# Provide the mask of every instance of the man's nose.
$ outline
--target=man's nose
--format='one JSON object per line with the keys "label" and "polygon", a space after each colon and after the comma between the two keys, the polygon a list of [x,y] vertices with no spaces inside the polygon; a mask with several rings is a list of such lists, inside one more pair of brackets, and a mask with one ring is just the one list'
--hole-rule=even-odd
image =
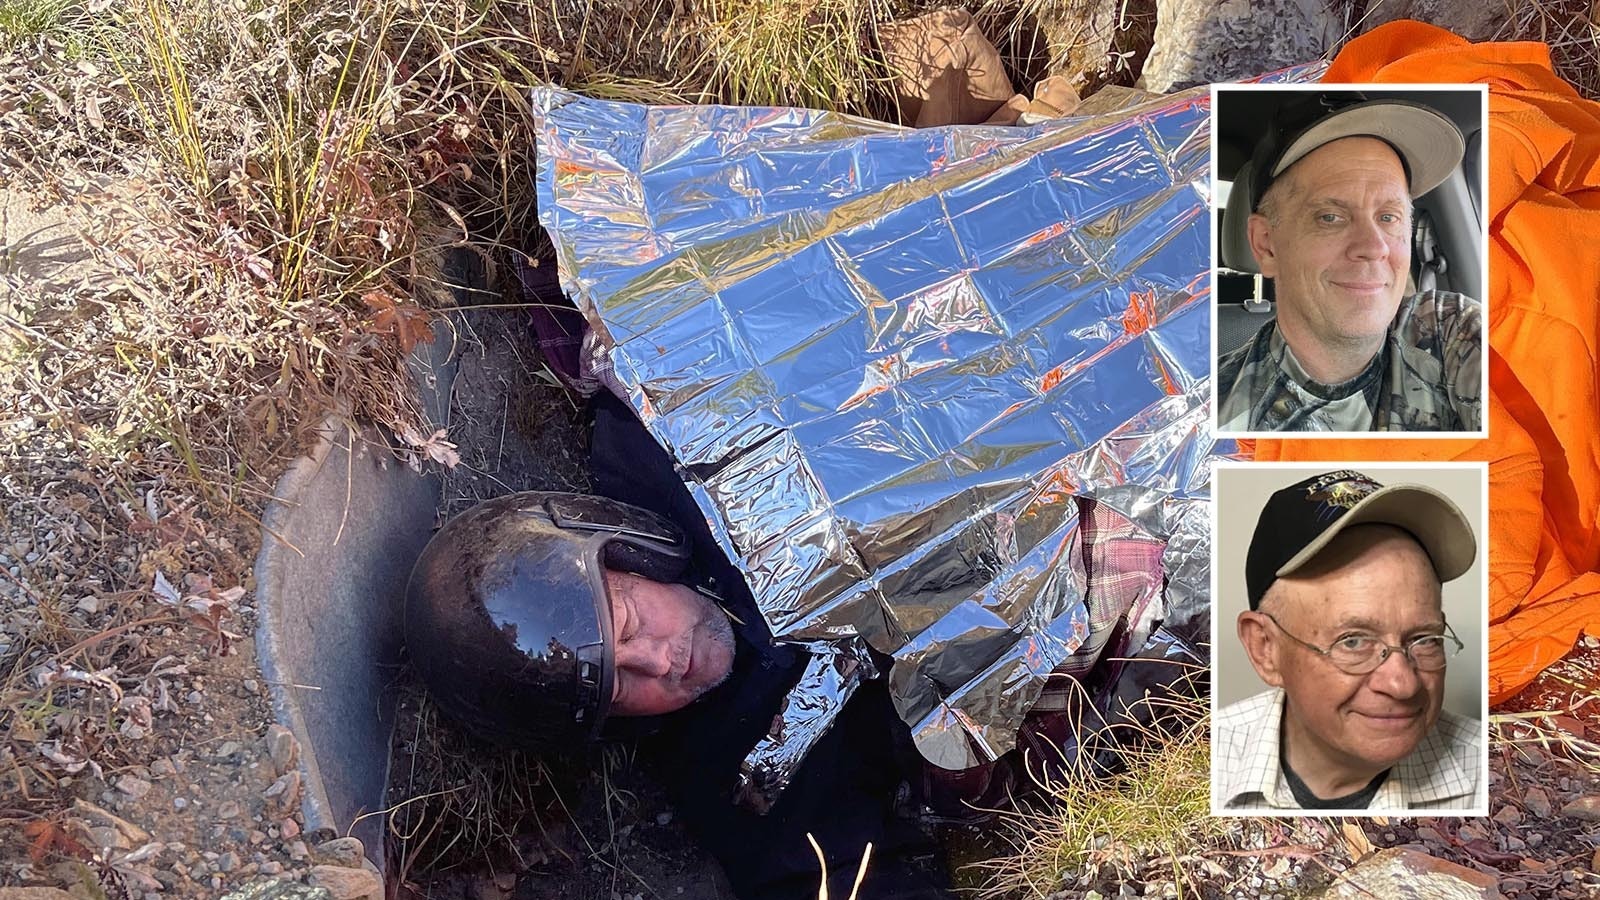
{"label": "man's nose", "polygon": [[635,638],[617,646],[614,656],[615,666],[651,677],[663,677],[670,673],[673,661],[671,645],[665,641]]}
{"label": "man's nose", "polygon": [[1390,247],[1388,236],[1378,223],[1366,220],[1357,219],[1352,225],[1348,250],[1350,257],[1358,259],[1384,259],[1390,254]]}
{"label": "man's nose", "polygon": [[1388,656],[1368,677],[1368,685],[1377,692],[1401,699],[1408,699],[1416,695],[1421,688],[1422,683],[1418,671],[1403,651],[1391,649]]}

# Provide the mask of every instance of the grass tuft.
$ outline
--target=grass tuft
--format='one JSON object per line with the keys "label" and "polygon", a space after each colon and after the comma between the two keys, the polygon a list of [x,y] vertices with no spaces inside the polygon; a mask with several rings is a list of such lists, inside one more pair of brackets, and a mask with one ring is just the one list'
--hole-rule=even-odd
{"label": "grass tuft", "polygon": [[1222,821],[1209,816],[1209,711],[1203,691],[1200,697],[1146,698],[1134,717],[1150,723],[1108,727],[1086,741],[1080,759],[1091,759],[1097,751],[1117,748],[1124,767],[1112,775],[1095,774],[1085,763],[1041,784],[1042,798],[1004,816],[1006,837],[1016,852],[973,865],[988,876],[981,897],[1044,896],[1057,891],[1083,873],[1110,873],[1114,880],[1138,881],[1151,858],[1166,860],[1182,896],[1192,896],[1194,888],[1178,861],[1209,847],[1209,842],[1225,831]]}
{"label": "grass tuft", "polygon": [[709,0],[697,6],[667,52],[674,68],[699,73],[705,88],[696,100],[767,106],[787,105],[891,116],[892,75],[875,51],[878,27],[892,16],[889,4],[883,0],[808,0],[799,3],[780,0]]}

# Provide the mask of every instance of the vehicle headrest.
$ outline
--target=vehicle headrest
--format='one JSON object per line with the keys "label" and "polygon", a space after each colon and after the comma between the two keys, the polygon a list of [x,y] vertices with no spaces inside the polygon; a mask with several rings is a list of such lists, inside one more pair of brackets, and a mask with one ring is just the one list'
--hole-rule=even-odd
{"label": "vehicle headrest", "polygon": [[1228,202],[1219,227],[1219,250],[1222,264],[1230,269],[1257,275],[1260,271],[1250,246],[1248,231],[1248,221],[1251,214],[1252,178],[1252,164],[1247,161],[1235,176],[1230,189]]}

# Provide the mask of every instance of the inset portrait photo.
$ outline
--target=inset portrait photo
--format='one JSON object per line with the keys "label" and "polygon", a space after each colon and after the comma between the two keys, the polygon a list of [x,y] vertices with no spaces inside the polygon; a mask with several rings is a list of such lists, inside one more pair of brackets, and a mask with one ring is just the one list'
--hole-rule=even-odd
{"label": "inset portrait photo", "polygon": [[1213,628],[1211,798],[1213,814],[1288,815],[1487,815],[1487,467],[1470,463],[1251,464],[1219,463],[1213,475]]}
{"label": "inset portrait photo", "polygon": [[1483,85],[1248,85],[1218,85],[1213,88],[1213,256],[1215,429],[1222,434],[1323,436],[1377,433],[1389,435],[1486,435],[1485,315],[1487,240],[1485,213],[1487,91]]}

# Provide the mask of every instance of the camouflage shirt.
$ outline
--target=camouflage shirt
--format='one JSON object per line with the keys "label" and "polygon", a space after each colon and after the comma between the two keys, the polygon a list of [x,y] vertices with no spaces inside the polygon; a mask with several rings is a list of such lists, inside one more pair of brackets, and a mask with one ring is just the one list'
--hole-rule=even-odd
{"label": "camouflage shirt", "polygon": [[1219,395],[1218,429],[1225,432],[1308,431],[1479,431],[1482,423],[1481,376],[1483,370],[1482,307],[1477,301],[1454,292],[1430,291],[1409,296],[1401,304],[1384,345],[1364,371],[1349,381],[1329,385],[1310,379],[1294,357],[1272,319],[1263,325],[1249,342],[1221,359],[1215,382]]}

